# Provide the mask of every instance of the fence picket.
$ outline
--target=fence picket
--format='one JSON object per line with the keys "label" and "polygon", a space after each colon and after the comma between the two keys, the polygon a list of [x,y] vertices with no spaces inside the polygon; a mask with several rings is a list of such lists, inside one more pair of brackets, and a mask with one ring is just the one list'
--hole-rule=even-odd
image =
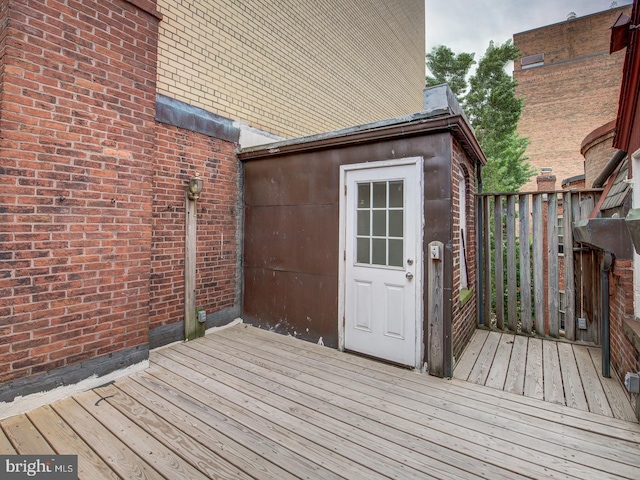
{"label": "fence picket", "polygon": [[532,328],[531,321],[531,277],[530,256],[529,233],[529,195],[520,195],[519,200],[519,213],[520,265],[520,302],[521,330],[525,333],[531,333]]}
{"label": "fence picket", "polygon": [[517,331],[518,316],[517,313],[517,286],[516,263],[516,239],[515,216],[515,195],[507,195],[506,233],[507,237],[507,296],[508,328],[513,332]]}
{"label": "fence picket", "polygon": [[494,198],[494,227],[495,249],[495,286],[496,320],[498,329],[504,329],[504,290],[503,257],[503,233],[502,210],[502,196],[497,194]]}

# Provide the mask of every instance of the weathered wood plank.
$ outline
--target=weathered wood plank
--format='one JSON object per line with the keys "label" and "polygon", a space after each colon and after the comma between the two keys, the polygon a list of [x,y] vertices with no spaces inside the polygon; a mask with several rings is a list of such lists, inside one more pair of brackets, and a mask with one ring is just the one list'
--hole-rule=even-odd
{"label": "weathered wood plank", "polygon": [[531,277],[530,240],[529,226],[530,220],[529,195],[520,195],[519,200],[519,229],[520,251],[520,304],[521,330],[525,333],[531,333],[532,329],[531,304]]}
{"label": "weathered wood plank", "polygon": [[494,234],[495,242],[494,246],[495,254],[494,260],[495,276],[495,311],[497,328],[501,330],[504,329],[504,275],[503,270],[504,266],[503,259],[503,219],[502,196],[497,194],[494,198]]}
{"label": "weathered wood plank", "polygon": [[[273,463],[275,459],[262,456],[240,444],[236,440],[213,428],[196,416],[190,414],[183,408],[190,408],[188,399],[175,396],[171,402],[161,396],[154,390],[150,390],[135,380],[140,380],[145,383],[138,375],[124,382],[118,381],[117,388],[135,399],[139,404],[152,411],[166,422],[188,431],[190,436],[206,448],[213,453],[208,456],[208,461],[216,465],[218,457],[248,474],[252,477],[271,480],[292,480],[297,478],[285,470]],[[235,431],[231,429],[225,433],[233,435]],[[226,470],[223,464],[222,469],[218,471],[224,474]],[[150,382],[158,382],[154,378]],[[198,450],[193,453],[199,455]]]}
{"label": "weathered wood plank", "polygon": [[517,304],[517,291],[516,252],[516,218],[515,211],[516,195],[507,195],[506,223],[507,263],[507,312],[508,326],[509,330],[515,333],[517,330],[518,321]]}
{"label": "weathered wood plank", "polygon": [[609,405],[605,394],[599,379],[599,374],[595,367],[588,350],[587,347],[574,345],[574,353],[576,361],[584,387],[585,395],[591,412],[613,417],[613,413]]}
{"label": "weathered wood plank", "polygon": [[[242,391],[243,384],[237,379],[218,371],[212,378],[188,368],[187,372],[190,380],[196,382],[217,397],[217,401],[225,405],[225,415],[240,421],[249,421],[252,429],[259,423],[271,424],[270,429],[276,431],[281,428],[281,432],[293,432],[293,436],[299,436],[300,450],[304,451],[304,447],[317,451],[323,456],[317,459],[326,468],[339,475],[346,475],[349,479],[365,476],[369,478],[392,477],[401,474],[408,478],[418,478],[424,475],[423,471],[417,471],[388,458],[380,455],[369,447],[364,447],[352,441],[347,441],[334,433],[312,428],[309,423],[264,401],[265,392],[255,395]],[[208,362],[212,368],[219,362],[215,362],[205,353],[208,349],[195,352],[196,348],[187,348],[180,352],[174,350],[162,354],[171,360],[163,360],[163,366],[175,374],[181,371],[180,365],[188,367],[200,366]],[[367,457],[367,472],[356,461]],[[321,374],[323,370],[315,370]]]}
{"label": "weathered wood plank", "polygon": [[[545,429],[566,435],[572,435],[581,438],[592,435],[594,444],[602,443],[600,435],[607,436],[607,445],[615,445],[616,449],[632,452],[635,457],[640,440],[640,425],[601,415],[569,408],[551,403],[520,395],[515,395],[496,389],[491,389],[461,380],[441,382],[432,377],[401,369],[352,354],[344,354],[333,349],[306,342],[301,344],[297,339],[283,335],[275,335],[270,332],[245,325],[217,333],[216,336],[232,336],[235,341],[240,341],[244,336],[241,332],[246,330],[249,334],[263,337],[267,343],[279,344],[279,348],[290,348],[299,355],[311,355],[320,356],[333,365],[351,365],[354,371],[364,374],[371,372],[384,378],[403,379],[429,391],[439,391],[438,395],[446,395],[446,403],[458,401],[473,404],[477,409],[480,401],[494,412],[498,404],[501,410],[522,413],[519,422],[545,423]],[[245,348],[251,349],[250,343]]]}
{"label": "weathered wood plank", "polygon": [[[175,478],[188,478],[192,479],[207,478],[207,475],[195,468],[189,463],[184,461],[174,450],[164,445],[133,422],[93,391],[87,391],[74,396],[76,401],[114,435],[124,441],[138,457],[143,459],[164,475]],[[148,454],[153,451],[153,455]]]}
{"label": "weathered wood plank", "polygon": [[494,360],[485,384],[486,386],[494,388],[502,389],[504,388],[515,338],[515,335],[507,334],[503,334],[500,338],[499,343]]}
{"label": "weathered wood plank", "polygon": [[559,338],[559,299],[558,236],[557,213],[558,208],[557,201],[557,193],[548,194],[547,241],[548,281],[547,297],[548,301],[548,311],[549,335],[554,338]]}
{"label": "weathered wood plank", "polygon": [[13,446],[1,428],[0,429],[0,455],[12,455],[17,454]]}
{"label": "weathered wood plank", "polygon": [[51,405],[54,411],[87,443],[91,445],[93,449],[120,477],[130,479],[161,479],[165,478],[145,461],[135,454],[132,450],[88,413],[72,398],[67,398]]}
{"label": "weathered wood plank", "polygon": [[232,478],[247,479],[251,477],[223,460],[183,431],[163,419],[115,386],[112,385],[94,390],[121,414],[126,416],[128,420],[152,435],[154,439],[160,442],[167,448],[174,451],[191,465],[199,470],[208,478],[217,479]]}
{"label": "weathered wood plank", "polygon": [[[277,405],[282,405],[282,398],[293,399],[299,404],[293,409],[296,413],[307,407],[314,409],[323,416],[319,420],[325,423],[333,419],[348,426],[344,433],[351,439],[364,433],[367,441],[362,445],[371,447],[381,441],[395,443],[391,450],[396,450],[400,447],[406,456],[407,449],[427,455],[421,462],[427,462],[425,466],[429,469],[433,460],[440,459],[439,467],[428,473],[440,477],[440,472],[444,472],[444,479],[451,475],[465,477],[476,475],[484,478],[505,477],[505,473],[491,465],[479,462],[458,452],[437,443],[441,438],[436,432],[432,435],[427,428],[407,433],[402,429],[398,429],[392,417],[385,417],[376,413],[379,409],[366,409],[366,413],[362,412],[357,402],[347,399],[341,400],[340,395],[345,389],[335,385],[329,388],[337,394],[329,394],[329,390],[315,387],[315,375],[320,370],[316,368],[311,373],[311,383],[301,383],[297,380],[300,375],[293,372],[287,365],[296,364],[296,361],[287,360],[285,365],[275,365],[267,359],[263,360],[246,353],[244,348],[237,350],[231,346],[238,346],[236,341],[225,342],[228,346],[221,345],[217,335],[213,349],[196,344],[190,346],[213,357],[209,362],[210,366],[228,373],[231,383],[235,385],[240,379],[244,379],[246,389],[253,385],[280,395]],[[293,350],[289,358],[297,358],[297,353]],[[214,376],[222,380],[221,374],[217,370]],[[264,392],[259,392],[260,398],[264,398]],[[384,385],[394,387],[385,380]],[[401,459],[394,454],[392,458],[396,460]],[[374,438],[373,443],[369,442],[372,434]],[[207,362],[204,358],[198,357],[203,362]]]}
{"label": "weathered wood plank", "polygon": [[[607,378],[599,376],[600,381],[611,409],[614,417],[632,422],[636,421],[635,413],[624,390],[618,380],[612,376],[611,378]],[[588,350],[595,367],[598,372],[602,371],[601,363],[602,365],[601,349],[597,348],[587,347]]]}
{"label": "weathered wood plank", "polygon": [[[161,365],[148,370],[148,375],[137,377],[143,384],[159,390],[161,395],[170,395],[196,399],[197,403],[188,408],[189,413],[202,419],[208,424],[218,430],[233,432],[231,436],[245,446],[253,450],[266,458],[277,456],[279,466],[295,475],[321,479],[326,478],[338,479],[338,475],[330,469],[331,455],[324,449],[302,442],[298,435],[262,421],[250,416],[242,417],[233,412],[227,402],[222,402],[200,384],[187,381],[167,368],[159,368],[169,366],[163,355],[156,355],[154,363]],[[182,372],[190,374],[195,372],[189,372],[182,368]],[[164,389],[158,386],[165,384]]]}
{"label": "weathered wood plank", "polygon": [[[445,340],[444,327],[444,264],[441,253],[440,258],[436,259],[427,258],[427,263],[429,290],[428,296],[429,300],[427,308],[427,335],[428,339],[427,362],[429,373],[435,376],[442,377],[445,375],[445,361],[444,354],[445,350],[444,345]],[[443,252],[444,246],[442,242],[434,241],[429,244],[429,252],[436,248],[439,252]]]}
{"label": "weathered wood plank", "polygon": [[[367,386],[362,385],[364,377],[358,374],[351,375],[341,372],[336,376],[334,371],[325,371],[324,364],[304,359],[301,364],[293,360],[299,358],[292,352],[288,361],[280,358],[282,353],[266,342],[260,344],[253,353],[263,359],[265,363],[272,365],[272,361],[289,371],[289,364],[293,370],[304,372],[304,376],[296,376],[297,379],[321,377],[332,383],[362,393],[352,398],[366,398],[368,403],[374,398],[379,398],[394,415],[410,419],[411,415],[405,412],[417,411],[434,419],[423,425],[427,428],[445,429],[444,425],[455,425],[471,429],[466,438],[473,438],[476,432],[490,435],[496,439],[491,441],[493,449],[510,448],[514,455],[522,460],[531,455],[548,454],[575,458],[575,452],[571,449],[566,449],[557,446],[551,447],[544,441],[529,439],[520,444],[515,436],[495,428],[489,419],[496,416],[492,414],[484,417],[484,423],[477,418],[477,412],[471,409],[465,418],[456,417],[447,409],[431,406],[424,402],[422,397],[399,386],[390,386],[387,382],[376,380],[366,381]],[[598,468],[610,472],[619,471],[620,465],[616,462],[596,461]],[[216,348],[222,348],[229,357],[233,357],[234,350],[227,350],[216,341]],[[584,455],[582,460],[594,463],[593,459],[588,455]],[[333,386],[333,390],[344,396],[346,392]],[[441,427],[437,425],[438,421],[446,421]],[[453,432],[456,428],[448,426],[448,431]],[[322,390],[328,390],[332,387],[326,386]],[[233,342],[229,342],[228,346],[233,346]],[[549,460],[555,463],[559,459]],[[416,421],[421,422],[422,416]],[[509,442],[503,445],[502,441]],[[395,406],[401,407],[399,411]],[[568,473],[567,469],[562,473]],[[287,374],[287,378],[292,376]],[[561,449],[564,453],[560,454]]]}
{"label": "weathered wood plank", "polygon": [[55,453],[49,444],[30,421],[26,415],[22,414],[2,420],[0,423],[10,441],[18,454],[24,455],[31,454],[44,454]]}
{"label": "weathered wood plank", "polygon": [[524,393],[525,396],[542,400],[544,399],[542,355],[542,340],[538,338],[529,338],[528,341],[527,358],[525,374]]}
{"label": "weathered wood plank", "polygon": [[548,340],[543,340],[543,374],[544,396],[545,401],[565,405],[565,400],[562,377],[558,355],[557,342]]}
{"label": "weathered wood plank", "polygon": [[118,475],[94,452],[92,448],[77,435],[53,410],[49,405],[41,407],[26,414],[29,418],[55,450],[57,454],[70,455],[78,455],[78,478],[101,480],[108,478],[119,479]]}
{"label": "weathered wood plank", "polygon": [[532,261],[533,265],[534,312],[534,326],[535,330],[538,335],[544,335],[545,296],[544,285],[544,274],[543,229],[542,194],[533,194],[532,217],[533,257]]}
{"label": "weathered wood plank", "polygon": [[569,193],[565,193],[563,199],[563,223],[564,251],[564,267],[565,271],[564,276],[565,286],[564,284],[565,300],[565,323],[564,327],[566,340],[575,341],[576,318],[575,309],[575,288],[573,242],[573,198],[575,194]]}
{"label": "weathered wood plank", "polygon": [[468,381],[482,385],[484,385],[486,381],[493,362],[500,339],[501,334],[497,332],[490,332],[484,344],[476,362],[469,376]]}
{"label": "weathered wood plank", "polygon": [[[217,333],[214,337],[228,336],[241,345],[236,345],[241,352],[254,349],[254,339],[248,340],[243,332],[262,338],[264,343],[277,346],[278,350],[287,350],[299,357],[303,356],[317,359],[329,365],[332,371],[346,369],[361,377],[366,376],[381,380],[391,388],[400,384],[423,394],[427,397],[434,396],[439,405],[450,406],[467,406],[475,411],[482,410],[494,416],[497,407],[500,411],[500,419],[504,418],[515,430],[522,431],[523,425],[542,426],[544,431],[553,432],[561,436],[563,446],[569,437],[575,441],[588,443],[575,448],[587,451],[592,449],[612,455],[624,452],[624,457],[615,457],[626,462],[640,462],[636,452],[640,441],[640,425],[577,410],[546,402],[485,387],[459,380],[442,382],[432,377],[401,369],[355,355],[339,353],[335,350],[306,342],[302,343],[291,337],[275,334],[247,326],[247,330],[236,328]],[[603,445],[601,435],[605,435],[607,442]],[[227,355],[223,357],[232,359],[235,355]],[[548,441],[552,437],[544,436]]]}
{"label": "weathered wood plank", "polygon": [[459,378],[463,380],[467,380],[473,368],[485,342],[490,332],[486,330],[476,330],[472,338],[458,361],[454,370],[454,377]]}
{"label": "weathered wood plank", "polygon": [[582,383],[574,355],[572,345],[568,343],[560,342],[557,345],[560,365],[564,389],[565,399],[566,406],[584,411],[589,411]]}
{"label": "weathered wood plank", "polygon": [[505,380],[504,391],[522,395],[524,391],[525,371],[526,366],[527,346],[528,345],[527,338],[523,336],[515,336],[510,361],[508,367],[507,376]]}

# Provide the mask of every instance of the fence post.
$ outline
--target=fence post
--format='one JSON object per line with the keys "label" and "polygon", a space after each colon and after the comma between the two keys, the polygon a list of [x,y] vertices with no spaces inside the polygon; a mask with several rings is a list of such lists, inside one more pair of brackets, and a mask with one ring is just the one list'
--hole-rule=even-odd
{"label": "fence post", "polygon": [[428,366],[429,374],[440,377],[444,377],[444,323],[443,319],[444,309],[443,272],[444,271],[443,262],[444,246],[442,242],[436,241],[429,243],[428,268],[429,296],[427,317],[428,331]]}

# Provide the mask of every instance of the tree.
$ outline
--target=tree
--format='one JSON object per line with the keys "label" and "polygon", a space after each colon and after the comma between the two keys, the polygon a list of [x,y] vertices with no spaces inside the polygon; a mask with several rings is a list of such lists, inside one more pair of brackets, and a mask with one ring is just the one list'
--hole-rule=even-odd
{"label": "tree", "polygon": [[476,63],[474,59],[475,53],[462,53],[457,55],[449,48],[445,46],[439,46],[433,48],[431,53],[426,54],[427,66],[432,75],[426,77],[426,87],[439,85],[443,83],[447,83],[453,92],[458,98],[462,98],[466,92],[468,84],[466,79],[468,75],[470,68]]}
{"label": "tree", "polygon": [[515,95],[516,81],[504,71],[507,65],[518,58],[521,52],[509,40],[496,48],[492,40],[483,57],[478,61],[476,71],[469,75],[470,68],[475,64],[473,53],[461,53],[456,55],[447,46],[436,46],[427,56],[427,65],[432,75],[426,77],[426,86],[453,82],[452,90],[457,96],[474,130],[488,161],[483,171],[483,189],[487,192],[514,192],[527,182],[534,172],[524,155],[528,143],[527,139],[519,136],[516,130],[523,106],[522,100]]}

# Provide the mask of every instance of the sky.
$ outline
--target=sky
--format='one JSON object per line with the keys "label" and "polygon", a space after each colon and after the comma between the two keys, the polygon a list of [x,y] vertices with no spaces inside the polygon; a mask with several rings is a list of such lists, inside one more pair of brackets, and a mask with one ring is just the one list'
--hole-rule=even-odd
{"label": "sky", "polygon": [[[564,21],[570,12],[574,12],[579,17],[609,9],[614,0],[441,0],[425,0],[426,12],[426,53],[430,52],[433,47],[439,45],[446,45],[456,53],[467,52],[476,52],[475,60],[481,59],[491,39],[497,44],[503,43],[508,39],[512,38],[513,34]],[[631,4],[633,0],[617,0],[617,7]]]}

